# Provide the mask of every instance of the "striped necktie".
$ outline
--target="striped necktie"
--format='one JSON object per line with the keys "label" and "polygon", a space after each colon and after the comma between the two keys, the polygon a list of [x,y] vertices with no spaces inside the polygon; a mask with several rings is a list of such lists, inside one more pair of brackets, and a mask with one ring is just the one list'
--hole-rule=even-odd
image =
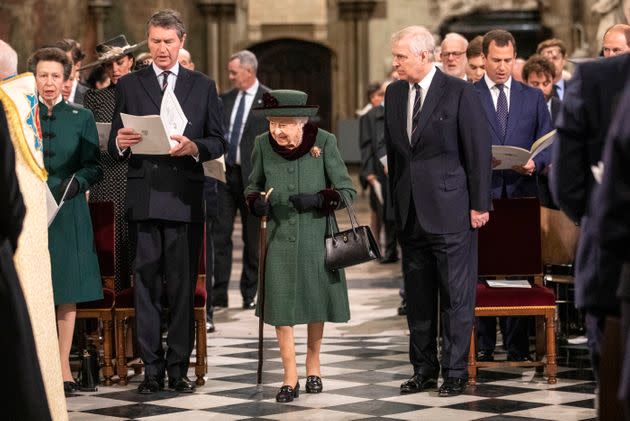
{"label": "striped necktie", "polygon": [[418,126],[419,116],[421,105],[422,89],[418,83],[414,84],[415,94],[415,98],[413,107],[412,122],[412,128],[410,142]]}
{"label": "striped necktie", "polygon": [[162,84],[161,89],[163,93],[166,89],[168,85],[168,78],[171,73],[170,71],[166,70],[161,73],[162,79]]}

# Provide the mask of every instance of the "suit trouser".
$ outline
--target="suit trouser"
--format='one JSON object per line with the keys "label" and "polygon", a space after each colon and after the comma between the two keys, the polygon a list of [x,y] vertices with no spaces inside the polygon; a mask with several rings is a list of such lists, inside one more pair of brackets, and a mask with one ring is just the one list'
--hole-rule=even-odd
{"label": "suit trouser", "polygon": [[8,420],[40,420],[45,421],[51,419],[46,393],[42,377],[27,306],[13,262],[12,248],[9,241],[0,237],[0,317],[3,321],[2,334],[4,338],[3,344],[0,348],[0,361],[3,361],[3,375],[10,383],[3,393],[2,418]]}
{"label": "suit trouser", "polygon": [[[507,317],[499,317],[499,323],[504,343],[509,355],[522,356],[529,355],[529,342],[528,325],[529,317],[515,317],[509,316]],[[480,317],[477,319],[478,327],[478,347],[479,351],[490,353],[494,352],[496,344],[496,317]]]}
{"label": "suit trouser", "polygon": [[440,294],[441,320],[443,339],[443,349],[441,365],[443,377],[466,378],[467,368],[467,359],[474,314],[477,270],[476,231],[471,230],[450,234],[435,235],[425,232],[419,224],[412,204],[405,229],[398,234],[402,248],[403,270],[407,304],[407,318],[410,331],[410,342],[409,357],[414,369],[414,373],[432,377],[438,377],[440,366],[437,357],[437,313],[438,293]]}
{"label": "suit trouser", "polygon": [[[196,283],[198,259],[202,235],[202,225],[198,223],[188,223],[153,220],[139,221],[135,224],[137,231],[137,247],[134,265],[135,282],[134,291],[136,318],[136,329],[140,356],[145,364],[145,374],[163,377],[166,369],[168,376],[174,378],[185,376],[188,370],[189,359],[194,343],[194,295]],[[168,348],[165,357],[160,332],[162,311],[165,300],[169,310],[167,342]]]}
{"label": "suit trouser", "polygon": [[217,214],[217,186],[219,183],[213,178],[206,177],[204,184],[205,228],[204,232],[205,236],[205,271],[206,275],[205,280],[205,285],[207,297],[206,300],[206,317],[207,321],[212,321],[214,308],[212,304],[214,277],[214,251],[213,228]]}
{"label": "suit trouser", "polygon": [[386,207],[389,200],[388,193],[389,195],[388,188],[389,190],[388,182],[386,177],[379,177],[379,183],[381,183],[382,195],[384,203],[380,202],[372,186],[370,186],[370,202],[380,221],[384,231],[385,237],[385,249],[383,255],[384,259],[397,258],[398,254],[397,248],[398,244],[397,237],[397,232],[395,219],[393,219],[393,210],[387,210]]}
{"label": "suit trouser", "polygon": [[237,210],[240,214],[242,222],[242,238],[244,246],[243,253],[243,268],[240,283],[241,293],[244,301],[252,301],[255,297],[257,288],[258,252],[258,219],[249,214],[244,195],[244,191],[247,181],[242,179],[240,167],[232,166],[226,168],[226,184],[218,183],[218,210],[216,223],[213,224],[214,256],[214,275],[213,300],[227,302],[227,292],[232,268],[233,250],[232,234]]}

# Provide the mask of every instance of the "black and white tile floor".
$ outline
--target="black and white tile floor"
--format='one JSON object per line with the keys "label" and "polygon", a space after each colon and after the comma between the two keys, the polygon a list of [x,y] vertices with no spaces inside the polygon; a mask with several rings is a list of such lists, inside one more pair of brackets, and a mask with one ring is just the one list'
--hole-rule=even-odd
{"label": "black and white tile floor", "polygon": [[[434,391],[411,395],[399,395],[399,384],[411,374],[407,354],[408,340],[404,318],[393,315],[398,301],[397,288],[378,288],[379,280],[362,284],[350,281],[352,320],[349,324],[327,325],[322,354],[324,393],[313,395],[303,393],[291,404],[277,404],[274,396],[283,379],[279,353],[272,329],[266,328],[263,392],[258,392],[256,386],[257,346],[257,323],[253,311],[239,310],[240,299],[238,291],[230,291],[230,300],[236,306],[219,312],[215,316],[217,332],[208,336],[208,370],[206,385],[198,388],[194,394],[179,394],[169,391],[147,396],[137,394],[135,390],[142,376],[135,376],[127,386],[100,387],[98,392],[77,394],[67,398],[70,420],[163,420],[176,421],[261,419],[270,420],[482,420],[586,420],[595,418],[594,401],[595,384],[583,349],[563,348],[559,349],[560,363],[557,385],[548,385],[543,377],[537,377],[532,369],[512,368],[479,370],[478,386],[468,388],[465,394],[451,398],[439,398]],[[302,388],[305,380],[304,358],[306,350],[305,329],[296,327],[296,345]]]}

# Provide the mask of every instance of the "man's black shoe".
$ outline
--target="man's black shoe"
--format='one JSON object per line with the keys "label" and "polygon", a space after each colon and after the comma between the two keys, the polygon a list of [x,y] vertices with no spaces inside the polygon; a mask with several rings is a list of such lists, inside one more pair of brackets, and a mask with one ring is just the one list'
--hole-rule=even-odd
{"label": "man's black shoe", "polygon": [[418,393],[428,389],[433,389],[437,387],[437,379],[433,377],[429,377],[423,376],[419,374],[415,374],[409,379],[400,385],[400,394],[405,394]]}
{"label": "man's black shoe", "polygon": [[145,375],[144,380],[140,384],[137,389],[138,393],[143,394],[149,394],[156,393],[164,389],[164,379],[160,377],[149,375]]}
{"label": "man's black shoe", "polygon": [[244,300],[243,305],[243,309],[251,310],[256,308],[256,305],[255,300]]}
{"label": "man's black shoe", "polygon": [[190,381],[187,377],[171,378],[169,376],[169,382],[168,380],[169,388],[181,393],[190,393],[194,392],[195,388],[194,383]]}
{"label": "man's black shoe", "polygon": [[508,355],[507,360],[513,362],[522,362],[531,361],[531,359],[529,355],[509,354]]}
{"label": "man's black shoe", "polygon": [[467,384],[467,378],[460,378],[448,377],[441,386],[438,391],[438,395],[441,397],[446,397],[457,396],[461,394],[464,390]]}
{"label": "man's black shoe", "polygon": [[490,362],[494,361],[494,357],[492,352],[486,351],[480,351],[477,356],[477,362]]}
{"label": "man's black shoe", "polygon": [[209,319],[211,320],[207,320],[206,325],[206,329],[207,333],[211,333],[215,332],[215,326],[213,322],[213,320]]}

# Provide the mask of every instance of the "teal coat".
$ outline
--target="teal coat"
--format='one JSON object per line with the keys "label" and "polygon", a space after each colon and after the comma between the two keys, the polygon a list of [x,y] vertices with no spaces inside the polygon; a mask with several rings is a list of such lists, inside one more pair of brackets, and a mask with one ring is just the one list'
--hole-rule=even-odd
{"label": "teal coat", "polygon": [[58,203],[63,195],[60,183],[74,174],[80,185],[80,193],[64,203],[48,230],[54,297],[55,304],[66,304],[97,300],[102,298],[102,282],[95,247],[90,215],[85,195],[90,186],[100,180],[103,174],[98,161],[99,151],[98,134],[92,113],[88,110],[71,106],[62,101],[53,107],[52,119],[48,117],[48,108],[43,104],[39,103],[44,152],[44,161],[48,176],[47,184]]}
{"label": "teal coat", "polygon": [[245,194],[274,189],[270,197],[271,208],[267,232],[268,251],[266,260],[264,322],[276,326],[289,326],[319,321],[346,322],[350,317],[347,289],[344,271],[328,272],[324,265],[325,252],[324,239],[326,232],[326,215],[321,211],[297,212],[289,200],[289,196],[300,193],[316,193],[331,185],[349,200],[353,199],[356,193],[346,167],[337,148],[335,136],[319,128],[315,144],[322,152],[318,158],[308,153],[295,160],[287,160],[276,153],[269,142],[268,133],[264,133],[256,138],[252,156],[252,171]]}

